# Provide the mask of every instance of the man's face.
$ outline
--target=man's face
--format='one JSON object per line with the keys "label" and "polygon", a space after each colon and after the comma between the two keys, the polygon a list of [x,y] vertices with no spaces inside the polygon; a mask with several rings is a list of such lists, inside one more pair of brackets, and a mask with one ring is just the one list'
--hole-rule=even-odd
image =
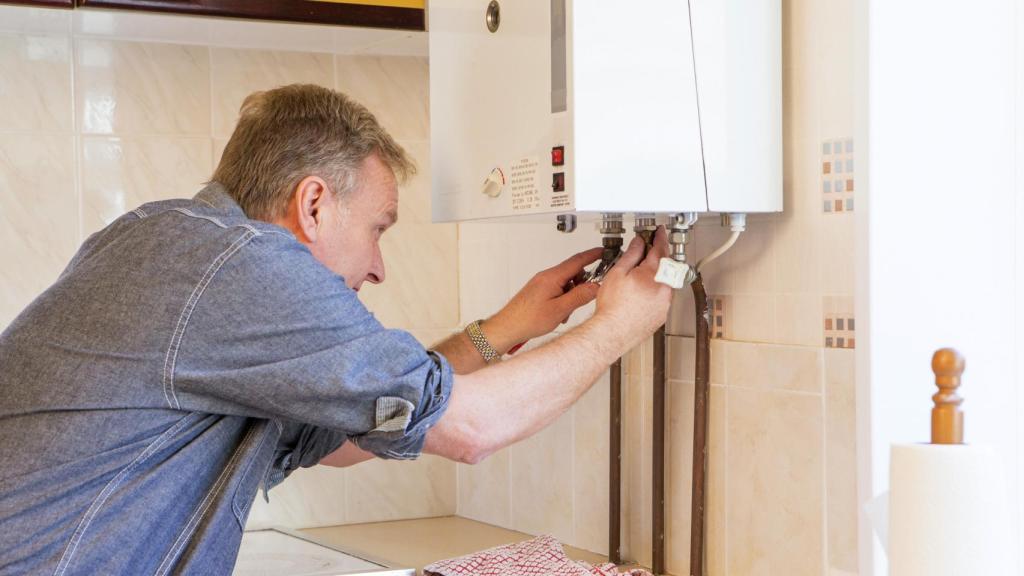
{"label": "man's face", "polygon": [[317,241],[308,246],[315,258],[332,271],[342,276],[349,287],[358,291],[365,280],[375,284],[383,282],[386,274],[379,243],[382,234],[397,221],[398,195],[397,183],[392,169],[375,154],[371,154],[364,162],[357,179],[355,189],[341,198],[335,197],[325,203]]}

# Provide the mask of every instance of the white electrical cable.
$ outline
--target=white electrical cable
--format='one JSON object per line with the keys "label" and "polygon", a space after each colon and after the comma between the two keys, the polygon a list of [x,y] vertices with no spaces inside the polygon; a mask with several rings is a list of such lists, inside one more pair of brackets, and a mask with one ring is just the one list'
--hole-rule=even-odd
{"label": "white electrical cable", "polygon": [[732,232],[729,238],[718,248],[700,260],[696,265],[696,269],[699,273],[703,267],[719,257],[731,248],[745,229],[746,218],[746,214],[739,213],[729,214],[730,228]]}

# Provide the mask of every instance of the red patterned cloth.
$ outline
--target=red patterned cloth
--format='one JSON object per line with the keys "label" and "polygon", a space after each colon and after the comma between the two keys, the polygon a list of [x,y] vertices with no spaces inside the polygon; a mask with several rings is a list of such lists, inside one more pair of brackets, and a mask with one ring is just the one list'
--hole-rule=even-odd
{"label": "red patterned cloth", "polygon": [[428,576],[618,576],[622,575],[637,576],[651,576],[649,572],[642,570],[619,571],[615,565],[610,563],[597,566],[593,566],[585,562],[572,560],[566,556],[560,543],[552,536],[541,536],[531,540],[497,547],[458,558],[440,561],[426,567],[423,572]]}

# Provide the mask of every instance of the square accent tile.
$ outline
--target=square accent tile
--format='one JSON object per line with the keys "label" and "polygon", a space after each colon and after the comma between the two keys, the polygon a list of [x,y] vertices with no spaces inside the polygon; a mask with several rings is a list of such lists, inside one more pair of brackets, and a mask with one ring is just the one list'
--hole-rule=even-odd
{"label": "square accent tile", "polygon": [[727,339],[731,334],[728,312],[729,312],[729,296],[709,296],[709,307],[711,310],[710,337],[716,339]]}
{"label": "square accent tile", "polygon": [[824,328],[823,335],[825,348],[855,348],[855,319],[853,315],[853,297],[829,296],[824,296],[823,301],[824,318],[823,322]]}
{"label": "square accent tile", "polygon": [[853,211],[853,196],[855,191],[854,176],[853,142],[851,137],[824,141],[822,145],[821,174],[821,189],[828,199],[823,205],[823,211],[827,213],[837,213]]}

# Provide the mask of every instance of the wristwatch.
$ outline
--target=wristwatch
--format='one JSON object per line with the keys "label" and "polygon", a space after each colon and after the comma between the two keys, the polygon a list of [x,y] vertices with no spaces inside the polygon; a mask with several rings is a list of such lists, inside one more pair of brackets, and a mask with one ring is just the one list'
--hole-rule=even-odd
{"label": "wristwatch", "polygon": [[481,328],[481,324],[482,320],[478,320],[467,325],[465,331],[471,342],[481,355],[487,364],[496,358],[501,356],[493,347],[486,338]]}

